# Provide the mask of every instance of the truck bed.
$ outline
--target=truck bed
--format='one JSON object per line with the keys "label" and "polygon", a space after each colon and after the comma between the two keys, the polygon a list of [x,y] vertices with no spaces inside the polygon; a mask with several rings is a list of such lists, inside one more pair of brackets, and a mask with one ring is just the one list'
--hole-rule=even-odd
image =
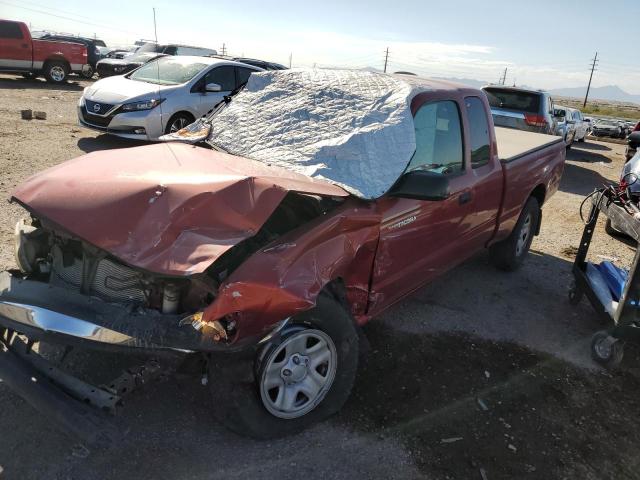
{"label": "truck bed", "polygon": [[562,142],[562,137],[501,127],[495,127],[495,131],[499,157],[502,162],[509,162],[535,151],[540,150],[556,143]]}

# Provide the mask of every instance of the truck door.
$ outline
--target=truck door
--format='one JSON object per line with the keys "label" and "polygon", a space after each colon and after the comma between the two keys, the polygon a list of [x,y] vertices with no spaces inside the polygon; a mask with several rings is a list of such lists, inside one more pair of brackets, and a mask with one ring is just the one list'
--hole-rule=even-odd
{"label": "truck door", "polygon": [[415,113],[416,149],[405,173],[415,169],[425,169],[449,177],[450,195],[446,200],[428,201],[386,196],[378,200],[382,221],[378,248],[374,265],[369,310],[369,314],[374,314],[466,258],[469,252],[466,247],[470,228],[468,221],[471,201],[462,130],[461,106],[457,101],[443,100],[423,104]]}
{"label": "truck door", "polygon": [[18,22],[4,21],[0,20],[0,69],[9,70],[22,70],[29,71],[32,67],[32,44],[31,39],[26,37],[21,28],[21,26]]}
{"label": "truck door", "polygon": [[466,248],[474,253],[482,249],[493,235],[497,222],[498,211],[501,205],[503,190],[503,172],[493,137],[493,128],[491,127],[489,115],[490,109],[488,102],[476,96],[469,96],[464,98],[465,130],[465,143],[470,161],[470,167],[467,171],[468,205],[467,217],[464,221],[468,228],[466,232],[467,239]]}

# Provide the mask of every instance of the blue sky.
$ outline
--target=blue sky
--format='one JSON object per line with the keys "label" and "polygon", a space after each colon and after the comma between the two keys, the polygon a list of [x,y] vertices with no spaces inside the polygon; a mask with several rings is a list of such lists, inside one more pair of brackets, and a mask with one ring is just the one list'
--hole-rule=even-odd
{"label": "blue sky", "polygon": [[177,1],[113,0],[100,2],[98,7],[89,7],[90,2],[78,0],[0,0],[0,17],[23,20],[36,28],[99,36],[110,44],[124,45],[140,38],[153,38],[152,6],[157,8],[158,40],[219,48],[225,43],[229,53],[263,58],[287,64],[292,53],[294,66],[313,66],[382,67],[385,47],[390,47],[389,67],[390,71],[409,70],[425,75],[473,78],[496,82],[503,69],[508,67],[507,82],[546,88],[586,86],[590,60],[597,49],[601,60],[593,82],[595,86],[617,84],[631,93],[640,93],[640,65],[634,62],[635,33],[640,12],[640,2],[629,0],[610,2],[583,0],[520,2],[516,0],[456,1],[397,0],[393,1],[328,0],[312,2],[238,0],[211,1],[181,0]]}

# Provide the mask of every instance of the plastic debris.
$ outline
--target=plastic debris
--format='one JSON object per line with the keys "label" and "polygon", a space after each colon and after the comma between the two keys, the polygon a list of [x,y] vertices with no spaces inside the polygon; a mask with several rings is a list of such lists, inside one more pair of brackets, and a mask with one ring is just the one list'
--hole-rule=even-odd
{"label": "plastic debris", "polygon": [[480,398],[477,398],[477,402],[480,407],[483,411],[488,411],[489,409],[485,402]]}
{"label": "plastic debris", "polygon": [[463,440],[463,437],[453,437],[449,438],[446,438],[441,440],[441,443],[453,443],[458,441]]}
{"label": "plastic debris", "polygon": [[482,468],[479,469],[480,475],[482,480],[488,480],[488,477],[485,470]]}

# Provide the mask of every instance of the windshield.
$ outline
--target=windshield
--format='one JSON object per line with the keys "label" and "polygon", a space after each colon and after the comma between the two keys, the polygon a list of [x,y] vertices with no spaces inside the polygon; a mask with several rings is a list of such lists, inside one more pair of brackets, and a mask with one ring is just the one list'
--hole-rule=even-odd
{"label": "windshield", "polygon": [[154,52],[158,53],[162,51],[162,47],[157,44],[153,43],[146,43],[135,50],[136,53],[153,52]]}
{"label": "windshield", "polygon": [[167,56],[150,62],[144,65],[132,73],[129,78],[133,80],[164,85],[176,85],[188,82],[190,80],[201,71],[209,64],[196,62],[192,60],[186,60],[179,57]]}
{"label": "windshield", "polygon": [[599,120],[597,123],[601,125],[613,126],[617,126],[617,122],[616,121],[608,120]]}

